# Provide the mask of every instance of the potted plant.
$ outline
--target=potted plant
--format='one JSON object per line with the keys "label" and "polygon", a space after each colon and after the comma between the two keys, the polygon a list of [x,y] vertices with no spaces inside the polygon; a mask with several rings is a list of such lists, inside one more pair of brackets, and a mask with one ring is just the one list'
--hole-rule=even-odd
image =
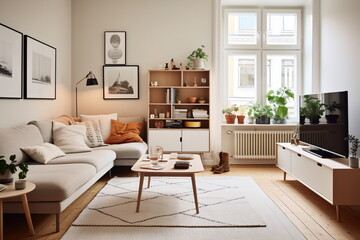
{"label": "potted plant", "polygon": [[240,105],[239,108],[238,112],[237,117],[238,124],[244,124],[245,115],[247,108],[248,107],[244,105]]}
{"label": "potted plant", "polygon": [[288,117],[288,109],[286,106],[288,102],[290,99],[294,99],[294,94],[290,89],[286,87],[282,87],[275,91],[274,90],[270,90],[265,96],[270,104],[273,111],[273,123],[276,124],[285,124]]}
{"label": "potted plant", "polygon": [[18,175],[19,177],[19,179],[24,179],[26,178],[26,174],[28,171],[28,165],[25,163],[24,162],[17,165],[15,165],[16,161],[15,162],[16,156],[17,155],[11,155],[9,159],[11,163],[7,163],[3,156],[0,156],[0,183],[11,183],[13,180],[13,175],[17,170],[18,167],[21,170]]}
{"label": "potted plant", "polygon": [[305,122],[306,118],[307,118],[309,117],[308,110],[306,107],[300,107],[300,123],[301,125],[305,124]]}
{"label": "potted plant", "polygon": [[187,57],[190,62],[190,65],[192,61],[193,69],[194,69],[198,70],[205,69],[205,63],[204,61],[208,59],[208,56],[204,51],[205,46],[203,45],[201,45],[201,47],[195,50]]}
{"label": "potted plant", "polygon": [[305,95],[305,100],[304,100],[307,113],[308,113],[308,118],[310,119],[310,123],[313,124],[319,124],[319,121],[325,110],[324,108],[325,104],[321,103],[322,102],[318,99],[308,95]]}
{"label": "potted plant", "polygon": [[227,124],[234,124],[235,122],[236,116],[235,114],[239,109],[235,104],[230,107],[227,107],[222,110],[222,113],[226,115],[225,116]]}
{"label": "potted plant", "polygon": [[199,97],[198,99],[198,103],[203,104],[206,102],[205,98],[203,97]]}
{"label": "potted plant", "polygon": [[357,151],[359,147],[359,143],[360,143],[359,139],[352,135],[349,135],[348,138],[348,140],[351,145],[351,157],[349,159],[349,166],[352,168],[358,168],[359,166],[359,159],[355,156],[357,156]]}
{"label": "potted plant", "polygon": [[251,103],[251,104],[247,106],[248,110],[247,114],[248,118],[248,122],[249,124],[253,124],[254,122],[254,109],[256,109],[258,104]]}
{"label": "potted plant", "polygon": [[325,107],[327,111],[329,114],[326,114],[325,117],[327,121],[327,123],[337,123],[337,118],[338,120],[339,116],[338,114],[332,114],[338,109],[340,109],[340,104],[336,103],[336,101],[334,101],[330,104],[325,105]]}
{"label": "potted plant", "polygon": [[251,113],[253,116],[255,120],[256,124],[270,124],[270,120],[273,116],[273,114],[272,109],[270,105],[266,105],[254,104],[251,109]]}

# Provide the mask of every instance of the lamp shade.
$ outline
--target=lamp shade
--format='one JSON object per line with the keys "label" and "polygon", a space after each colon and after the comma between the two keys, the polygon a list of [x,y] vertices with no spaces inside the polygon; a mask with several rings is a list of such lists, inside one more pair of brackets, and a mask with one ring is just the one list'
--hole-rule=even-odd
{"label": "lamp shade", "polygon": [[97,85],[98,85],[98,82],[94,74],[90,71],[87,75],[86,78],[87,79],[86,86]]}

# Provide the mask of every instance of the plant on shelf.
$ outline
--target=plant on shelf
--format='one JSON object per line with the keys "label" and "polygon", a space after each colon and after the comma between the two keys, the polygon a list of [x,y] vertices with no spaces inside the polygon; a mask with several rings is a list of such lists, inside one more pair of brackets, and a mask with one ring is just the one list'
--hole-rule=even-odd
{"label": "plant on shelf", "polygon": [[322,102],[318,99],[314,97],[307,95],[305,95],[305,101],[304,99],[306,111],[311,124],[318,124],[320,119],[323,114],[325,110],[325,104],[321,103]]}
{"label": "plant on shelf", "polygon": [[246,111],[247,110],[247,106],[245,105],[239,105],[237,113],[237,118],[238,124],[243,124],[244,122]]}
{"label": "plant on shelf", "polygon": [[206,102],[205,98],[203,97],[199,97],[198,99],[198,103],[203,104]]}
{"label": "plant on shelf", "polygon": [[330,104],[326,104],[325,107],[327,111],[330,114],[326,114],[325,117],[327,121],[327,123],[337,123],[337,118],[338,120],[339,116],[338,114],[334,114],[338,108],[339,110],[341,106],[341,105],[337,103],[335,102],[337,101],[334,101]]}
{"label": "plant on shelf", "polygon": [[351,152],[351,156],[349,160],[349,166],[353,168],[358,168],[359,166],[359,159],[357,157],[357,151],[359,147],[359,143],[360,143],[359,139],[357,138],[353,135],[349,135],[347,139],[351,145],[351,149],[350,147]]}
{"label": "plant on shelf", "polygon": [[273,112],[273,123],[280,124],[278,123],[282,124],[286,123],[286,119],[288,118],[288,107],[286,107],[287,104],[289,100],[294,99],[294,94],[290,89],[286,87],[282,87],[275,91],[274,90],[270,90],[265,96],[270,104],[271,107]]}
{"label": "plant on shelf", "polygon": [[233,124],[235,123],[236,115],[235,115],[238,110],[239,112],[239,107],[234,104],[235,105],[233,105],[229,107],[224,108],[222,111],[223,114],[225,114],[225,116],[227,124]]}
{"label": "plant on shelf", "polygon": [[11,155],[9,159],[11,163],[7,163],[3,156],[0,156],[0,183],[9,183],[13,181],[13,177],[12,176],[17,170],[18,167],[21,170],[18,175],[19,179],[25,179],[28,171],[28,166],[27,164],[23,162],[17,165],[14,163],[16,163],[15,158],[16,160],[16,155]]}
{"label": "plant on shelf", "polygon": [[205,65],[204,60],[208,61],[208,56],[204,51],[205,46],[203,45],[201,45],[201,47],[196,49],[187,57],[190,62],[191,63],[187,65],[192,65],[194,69],[204,69],[205,67]]}

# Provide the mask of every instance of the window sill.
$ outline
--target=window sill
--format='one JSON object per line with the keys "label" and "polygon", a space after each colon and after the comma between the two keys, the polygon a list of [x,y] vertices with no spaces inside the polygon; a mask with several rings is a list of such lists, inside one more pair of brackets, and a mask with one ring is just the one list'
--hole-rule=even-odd
{"label": "window sill", "polygon": [[222,122],[221,127],[295,127],[299,124],[295,123],[277,124],[250,124],[246,123],[242,124],[236,124],[238,123],[232,124],[223,123]]}

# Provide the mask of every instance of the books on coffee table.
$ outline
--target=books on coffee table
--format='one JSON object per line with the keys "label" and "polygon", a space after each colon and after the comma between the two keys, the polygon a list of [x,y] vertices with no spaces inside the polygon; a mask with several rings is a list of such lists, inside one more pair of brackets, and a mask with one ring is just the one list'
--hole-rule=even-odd
{"label": "books on coffee table", "polygon": [[182,160],[190,160],[194,159],[194,155],[192,154],[178,154],[177,159]]}
{"label": "books on coffee table", "polygon": [[164,169],[164,166],[160,165],[142,164],[144,165],[140,165],[140,168],[144,169],[159,170]]}

